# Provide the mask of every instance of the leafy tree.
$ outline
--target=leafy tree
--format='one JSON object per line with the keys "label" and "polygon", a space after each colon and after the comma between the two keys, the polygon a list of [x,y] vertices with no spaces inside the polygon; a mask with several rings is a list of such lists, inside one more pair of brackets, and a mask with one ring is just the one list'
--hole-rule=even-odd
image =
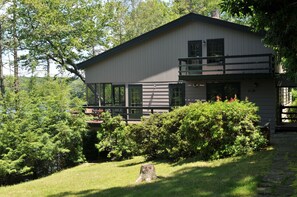
{"label": "leafy tree", "polygon": [[23,64],[32,67],[43,63],[48,64],[47,62],[54,62],[60,68],[73,73],[84,81],[84,76],[77,68],[76,64],[77,62],[95,55],[98,53],[97,48],[105,45],[105,30],[110,14],[106,11],[102,1],[84,0],[70,0],[61,2],[57,0],[13,0],[19,4],[15,9],[9,4],[8,10],[10,9],[14,11],[18,17],[17,29],[21,29],[18,33],[19,38],[18,43],[21,48],[27,52],[25,58],[20,58]]}
{"label": "leafy tree", "polygon": [[3,52],[2,35],[3,30],[2,32],[2,25],[0,22],[0,90],[2,95],[4,92],[4,86],[3,81],[4,83],[3,76],[3,61],[2,56]]}
{"label": "leafy tree", "polygon": [[78,79],[74,79],[76,80],[71,80],[69,83],[70,90],[70,94],[72,99],[77,98],[81,99],[85,101],[86,101],[86,87],[84,83],[80,80]]}
{"label": "leafy tree", "polygon": [[211,16],[211,13],[216,10],[220,11],[220,7],[219,5],[221,1],[222,0],[174,0],[173,3],[173,7],[174,11],[180,15],[184,15],[193,12],[191,13],[195,13],[207,16]]}
{"label": "leafy tree", "polygon": [[165,2],[158,0],[146,0],[148,1],[143,1],[139,3],[137,7],[134,10],[133,9],[129,15],[129,20],[127,20],[126,25],[126,29],[127,39],[131,39],[144,33],[156,28],[173,20],[177,18],[178,16],[169,9],[167,4]]}
{"label": "leafy tree", "polygon": [[[69,95],[69,89],[63,80],[55,81],[49,80],[39,80],[32,78],[27,86],[21,86],[20,92],[15,92],[12,87],[13,81],[9,80],[5,93],[0,100],[0,161],[1,165],[0,170],[0,184],[9,184],[28,179],[40,177],[84,161],[84,157],[82,153],[82,135],[86,128],[86,124],[84,116],[80,107],[81,103],[77,99],[72,102]],[[18,110],[15,109],[15,100],[18,100]],[[69,111],[74,109],[77,113],[74,115]]]}
{"label": "leafy tree", "polygon": [[110,30],[108,35],[109,45],[112,47],[120,44],[124,42],[132,39],[144,33],[156,28],[177,18],[179,16],[173,12],[169,4],[163,1],[159,0],[145,0],[147,1],[131,0],[122,1],[118,0],[114,0],[106,3],[106,7],[108,7],[110,13],[113,13],[110,19],[110,24],[108,28]]}
{"label": "leafy tree", "polygon": [[293,0],[286,0],[282,1],[276,0],[222,0],[222,8],[226,11],[235,16],[240,17],[251,17],[251,25],[255,31],[259,32],[264,31],[265,33],[264,42],[270,47],[277,51],[282,58],[285,68],[291,77],[297,81],[297,40],[296,36],[297,28],[297,2]]}
{"label": "leafy tree", "polygon": [[[3,52],[6,51],[12,54],[13,58],[13,63],[12,61],[14,73],[14,85],[15,91],[18,91],[19,81],[19,57],[18,52],[20,49],[19,41],[20,39],[19,35],[20,29],[20,23],[18,11],[20,5],[19,1],[15,0],[1,0],[0,3],[1,8],[0,12],[1,34],[1,55],[3,55]],[[2,61],[2,65],[3,67],[3,63]]]}
{"label": "leafy tree", "polygon": [[116,0],[111,0],[106,3],[106,9],[108,9],[108,13],[111,13],[112,17],[110,17],[109,22],[108,29],[107,40],[110,47],[113,47],[123,43],[123,42],[127,41],[126,31],[126,20],[129,20],[129,11],[128,13],[129,7],[127,3],[127,2]]}

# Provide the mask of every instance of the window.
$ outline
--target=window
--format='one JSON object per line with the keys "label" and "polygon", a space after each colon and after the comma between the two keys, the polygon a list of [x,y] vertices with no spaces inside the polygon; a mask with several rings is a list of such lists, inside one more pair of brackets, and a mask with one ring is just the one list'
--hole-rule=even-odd
{"label": "window", "polygon": [[112,104],[112,84],[110,83],[104,83],[100,84],[100,100],[101,106],[111,106]]}
{"label": "window", "polygon": [[[195,41],[188,41],[188,57],[202,57],[202,40],[197,40]],[[202,59],[198,59],[194,60],[190,60],[186,63],[189,64],[193,64],[193,66],[190,66],[187,68],[193,72],[190,73],[195,74],[201,74],[202,65]]]}
{"label": "window", "polygon": [[125,85],[114,85],[112,86],[113,92],[113,105],[116,106],[125,106]]}
{"label": "window", "polygon": [[185,105],[185,84],[169,84],[169,105],[172,106],[181,106]]}
{"label": "window", "polygon": [[207,86],[207,100],[212,101],[216,101],[218,97],[222,100],[228,100],[236,98],[240,99],[240,83],[208,83]]}
{"label": "window", "polygon": [[[142,107],[142,85],[129,85],[128,87],[129,105],[131,107]],[[135,119],[139,119],[142,115],[142,109],[131,109],[130,108],[129,113],[130,118]]]}
{"label": "window", "polygon": [[[125,104],[125,85],[112,85],[113,95],[113,106],[125,106],[126,102]],[[125,120],[127,112],[126,111],[124,108],[116,108],[111,110],[112,111],[112,115],[121,115]]]}
{"label": "window", "polygon": [[188,57],[201,57],[202,55],[202,40],[198,40],[194,41],[188,41]]}
{"label": "window", "polygon": [[95,106],[99,104],[99,99],[98,101],[99,94],[98,92],[99,88],[99,84],[91,84],[90,83],[86,84],[87,86],[86,91],[87,101],[88,105],[92,105]]}
{"label": "window", "polygon": [[[207,41],[207,56],[224,56],[224,39],[210,39],[208,40]],[[217,63],[222,61],[222,58],[212,58],[207,60],[207,63]]]}

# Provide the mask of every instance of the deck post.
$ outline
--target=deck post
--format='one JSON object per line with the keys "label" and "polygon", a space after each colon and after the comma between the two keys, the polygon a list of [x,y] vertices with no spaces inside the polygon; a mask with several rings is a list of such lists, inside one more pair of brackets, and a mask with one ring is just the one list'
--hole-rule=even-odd
{"label": "deck post", "polygon": [[280,109],[279,116],[280,124],[284,123],[283,122],[282,119],[283,107],[280,103]]}
{"label": "deck post", "polygon": [[269,73],[272,73],[272,55],[271,54],[268,56],[269,60]]}
{"label": "deck post", "polygon": [[182,75],[182,65],[180,64],[182,64],[180,59],[179,61],[179,75]]}
{"label": "deck post", "polygon": [[223,74],[226,74],[226,70],[225,59],[225,55],[222,60],[223,68]]}

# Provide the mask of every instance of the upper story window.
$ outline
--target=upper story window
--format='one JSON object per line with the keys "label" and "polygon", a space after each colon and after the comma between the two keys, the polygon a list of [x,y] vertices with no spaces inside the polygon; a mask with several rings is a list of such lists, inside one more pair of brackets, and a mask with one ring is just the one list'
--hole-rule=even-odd
{"label": "upper story window", "polygon": [[[207,42],[207,56],[224,56],[224,40],[223,38],[221,39],[208,39]],[[217,63],[222,61],[222,59],[220,58],[211,58],[213,59],[208,59],[207,63]]]}
{"label": "upper story window", "polygon": [[[202,40],[195,40],[193,41],[188,41],[188,57],[202,57]],[[188,69],[192,71],[190,72],[195,72],[195,74],[201,73],[202,65],[202,59],[197,59],[193,60],[188,60],[187,64],[191,64],[194,66],[189,66]]]}
{"label": "upper story window", "polygon": [[202,40],[197,40],[193,41],[188,41],[188,57],[201,57],[202,55]]}

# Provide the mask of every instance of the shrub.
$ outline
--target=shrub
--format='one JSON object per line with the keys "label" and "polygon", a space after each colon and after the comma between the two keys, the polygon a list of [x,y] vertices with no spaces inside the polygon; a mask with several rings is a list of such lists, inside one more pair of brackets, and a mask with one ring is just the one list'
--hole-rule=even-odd
{"label": "shrub", "polygon": [[131,157],[133,155],[134,149],[134,144],[132,140],[128,137],[129,135],[129,130],[125,123],[120,115],[114,117],[113,118],[109,112],[104,112],[106,113],[102,113],[102,119],[103,121],[101,125],[101,129],[98,130],[97,137],[99,142],[96,145],[100,153],[101,152],[107,151],[108,153],[107,157],[111,158],[113,160],[118,160]]}
{"label": "shrub", "polygon": [[[180,129],[180,132],[185,135],[187,140],[191,146],[190,150],[193,152],[193,155],[198,155],[205,159],[212,159],[230,156],[234,156],[244,154],[256,150],[265,144],[265,139],[260,133],[260,129],[256,126],[260,120],[257,114],[258,108],[253,104],[249,102],[241,102],[237,101],[233,102],[226,102],[202,103],[195,103],[190,105],[188,113],[182,121],[182,125]],[[259,138],[255,138],[254,135],[259,136]]]}
{"label": "shrub", "polygon": [[258,108],[253,104],[249,102],[242,102],[238,101],[230,102],[222,102],[206,103],[198,102],[182,107],[176,109],[169,113],[151,115],[148,119],[143,119],[141,124],[136,126],[130,127],[130,133],[132,138],[136,143],[141,151],[149,158],[163,158],[175,160],[188,157],[197,156],[203,159],[215,159],[224,157],[242,155],[259,149],[265,145],[266,141],[264,137],[260,134],[260,130],[257,125],[260,119],[257,114]]}
{"label": "shrub", "polygon": [[166,158],[173,159],[182,157],[186,157],[190,156],[188,150],[188,142],[184,140],[178,131],[181,125],[181,121],[184,117],[186,115],[187,107],[178,108],[173,111],[169,113],[156,114],[152,114],[149,118],[144,118],[141,124],[133,125],[129,126],[130,128],[130,136],[137,146],[140,154],[145,154],[147,158],[151,159],[156,158]]}

